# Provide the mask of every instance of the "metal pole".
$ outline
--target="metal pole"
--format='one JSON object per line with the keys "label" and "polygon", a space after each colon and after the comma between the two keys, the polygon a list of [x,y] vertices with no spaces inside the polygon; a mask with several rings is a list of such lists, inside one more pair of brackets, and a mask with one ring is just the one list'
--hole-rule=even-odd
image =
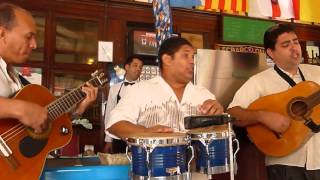
{"label": "metal pole", "polygon": [[229,154],[230,170],[230,180],[234,180],[234,163],[233,154],[232,139],[232,134],[231,123],[229,120],[228,125],[228,126],[229,144],[228,142],[229,146]]}

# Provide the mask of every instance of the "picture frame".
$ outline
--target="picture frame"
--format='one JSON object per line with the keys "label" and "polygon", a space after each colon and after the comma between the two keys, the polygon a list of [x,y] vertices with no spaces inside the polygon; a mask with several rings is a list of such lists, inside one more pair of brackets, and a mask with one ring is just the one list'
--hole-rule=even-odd
{"label": "picture frame", "polygon": [[203,34],[199,33],[193,33],[185,32],[181,32],[180,35],[181,37],[186,39],[192,44],[195,49],[203,49],[205,47],[204,42],[204,38]]}
{"label": "picture frame", "polygon": [[13,68],[22,76],[28,81],[32,84],[42,85],[43,83],[43,79],[42,70],[43,72],[42,68],[34,67],[30,67],[26,66],[22,67],[16,66]]}
{"label": "picture frame", "polygon": [[150,56],[157,56],[157,48],[156,33],[152,31],[140,30],[133,30],[132,33],[131,38],[132,36],[132,45],[133,45],[132,49],[132,53],[134,54]]}

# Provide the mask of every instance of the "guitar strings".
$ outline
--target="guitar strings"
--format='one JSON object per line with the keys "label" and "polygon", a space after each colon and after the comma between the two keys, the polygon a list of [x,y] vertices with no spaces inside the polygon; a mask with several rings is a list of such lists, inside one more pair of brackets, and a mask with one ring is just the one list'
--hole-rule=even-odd
{"label": "guitar strings", "polygon": [[4,140],[8,140],[8,139],[17,135],[21,132],[20,131],[25,129],[23,124],[20,123],[16,125],[11,128],[7,131],[2,134],[1,135]]}
{"label": "guitar strings", "polygon": [[[0,135],[3,139],[5,142],[9,142],[9,141],[17,136],[23,132],[25,132],[25,126],[21,123],[19,123],[9,129],[5,132],[1,134]],[[49,112],[49,118],[48,118],[50,122],[50,119],[52,119],[51,115]],[[48,108],[49,110],[50,111],[50,108]]]}
{"label": "guitar strings", "polygon": [[[17,136],[22,133],[25,132],[25,127],[22,123],[18,123],[18,124],[12,127],[8,130],[0,135],[5,142],[9,142],[9,141]],[[47,107],[49,111],[48,117],[49,115],[49,122],[52,119],[54,119],[60,115],[58,111],[58,114],[53,114],[53,117],[52,116],[50,108],[50,105],[54,105],[52,106],[53,110],[53,113],[57,110],[59,110],[59,107],[57,106],[52,102]],[[74,90],[69,93],[74,92],[76,92],[75,93],[76,98],[79,92],[76,91],[77,89]],[[95,82],[95,78],[97,78],[96,76],[93,80],[93,82]],[[75,97],[71,96],[72,100],[74,100],[73,98]],[[80,92],[80,98],[82,94]],[[68,103],[67,105],[69,105]]]}
{"label": "guitar strings", "polygon": [[0,136],[4,136],[9,133],[13,130],[14,130],[23,124],[19,123],[17,124],[6,131],[4,133],[0,134]]}
{"label": "guitar strings", "polygon": [[9,140],[12,140],[19,135],[24,132],[25,132],[25,128],[26,127],[22,126],[21,125],[20,130],[17,131],[19,132],[17,132],[11,136],[9,137],[4,141],[9,142],[11,141]]}

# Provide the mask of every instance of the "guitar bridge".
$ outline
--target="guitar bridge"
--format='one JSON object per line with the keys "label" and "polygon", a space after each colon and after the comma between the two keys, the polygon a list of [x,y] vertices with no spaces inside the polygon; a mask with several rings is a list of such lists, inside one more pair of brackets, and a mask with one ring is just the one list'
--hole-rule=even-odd
{"label": "guitar bridge", "polygon": [[19,162],[15,159],[11,150],[2,137],[0,135],[0,151],[1,155],[2,155],[13,170],[17,169],[19,165]]}
{"label": "guitar bridge", "polygon": [[13,153],[12,152],[10,148],[8,147],[6,143],[0,135],[0,150],[3,156],[7,157],[11,156],[9,155]]}

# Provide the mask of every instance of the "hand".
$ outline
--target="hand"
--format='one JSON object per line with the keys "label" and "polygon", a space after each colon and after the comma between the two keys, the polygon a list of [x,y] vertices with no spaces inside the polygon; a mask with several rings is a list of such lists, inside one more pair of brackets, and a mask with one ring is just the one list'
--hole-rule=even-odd
{"label": "hand", "polygon": [[258,121],[260,122],[272,130],[278,133],[284,133],[289,127],[291,122],[290,118],[287,117],[281,114],[275,112],[261,111],[260,110]]}
{"label": "hand", "polygon": [[96,99],[97,98],[98,88],[93,86],[89,83],[86,83],[85,86],[82,87],[82,90],[86,95],[85,99],[81,102],[79,104],[75,112],[80,115],[81,114],[85,111],[87,107],[93,103]]}
{"label": "hand", "polygon": [[104,153],[113,153],[112,147],[113,149],[112,144],[112,142],[106,142],[104,148]]}
{"label": "hand", "polygon": [[200,110],[201,114],[206,115],[214,115],[221,114],[225,111],[224,110],[221,104],[217,101],[215,100],[209,99],[205,101],[204,102],[199,108],[199,112]]}
{"label": "hand", "polygon": [[173,129],[167,126],[159,125],[155,125],[157,126],[151,126],[153,127],[146,128],[145,132],[155,132],[164,133],[168,133],[173,132]]}
{"label": "hand", "polygon": [[23,124],[34,129],[35,133],[41,133],[46,130],[47,130],[48,126],[48,122],[47,120],[48,116],[48,112],[46,108],[34,103],[23,101],[18,100],[16,105],[16,109],[18,109],[17,119]]}

